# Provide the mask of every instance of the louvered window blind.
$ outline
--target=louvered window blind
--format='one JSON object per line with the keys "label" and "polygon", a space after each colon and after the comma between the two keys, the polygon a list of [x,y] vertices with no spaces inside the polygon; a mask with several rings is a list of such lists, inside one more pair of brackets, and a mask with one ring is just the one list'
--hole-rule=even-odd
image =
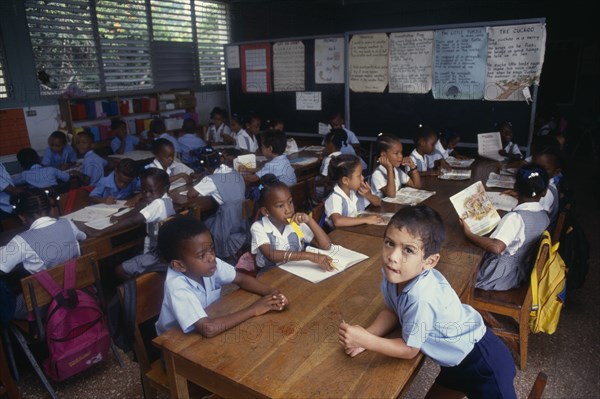
{"label": "louvered window blind", "polygon": [[195,1],[195,8],[197,39],[198,59],[201,85],[216,85],[225,84],[225,66],[224,45],[229,42],[230,33],[228,5],[224,3],[204,1]]}
{"label": "louvered window blind", "polygon": [[5,64],[4,51],[2,47],[2,39],[0,36],[0,99],[9,97],[8,84],[6,76],[5,68]]}

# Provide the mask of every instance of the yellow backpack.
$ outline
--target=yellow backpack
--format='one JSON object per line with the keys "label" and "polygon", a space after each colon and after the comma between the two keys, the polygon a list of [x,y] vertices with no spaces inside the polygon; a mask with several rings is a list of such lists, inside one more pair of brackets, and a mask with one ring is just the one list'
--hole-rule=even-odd
{"label": "yellow backpack", "polygon": [[546,231],[544,231],[536,259],[539,259],[544,245],[547,244],[549,248],[549,254],[540,274],[539,281],[536,268],[532,269],[531,280],[532,304],[530,312],[530,318],[529,323],[530,329],[533,333],[537,333],[541,332],[549,334],[553,334],[556,330],[566,294],[566,267],[564,262],[558,252],[559,243],[552,245],[550,234]]}

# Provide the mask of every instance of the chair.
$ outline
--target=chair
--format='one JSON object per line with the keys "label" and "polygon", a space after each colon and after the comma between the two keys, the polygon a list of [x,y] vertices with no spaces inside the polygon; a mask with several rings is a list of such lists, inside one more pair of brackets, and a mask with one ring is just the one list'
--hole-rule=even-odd
{"label": "chair", "polygon": [[[486,322],[498,336],[504,339],[511,350],[517,353],[519,368],[524,371],[527,361],[527,356],[530,310],[532,302],[531,285],[525,286],[505,291],[488,291],[475,289],[471,305],[482,314]],[[546,243],[541,249],[540,255],[534,266],[539,277],[548,258],[549,248]],[[494,316],[499,314],[500,318]]]}
{"label": "chair", "polygon": [[[168,377],[161,363],[160,359],[151,360],[139,325],[159,316],[164,294],[164,289],[165,275],[157,272],[151,272],[138,276],[135,280],[135,322],[133,326],[133,346],[134,352],[139,364],[144,396],[146,398],[152,398],[156,397],[158,391],[169,394]],[[123,308],[125,305],[125,291],[123,286],[119,286],[118,291],[119,299]]]}
{"label": "chair", "polygon": [[20,399],[21,395],[17,387],[9,370],[8,364],[5,355],[4,350],[4,346],[2,342],[0,342],[0,396],[7,395],[9,399]]}
{"label": "chair", "polygon": [[528,399],[541,399],[544,390],[547,382],[547,376],[544,372],[539,372],[533,385],[528,396]]}
{"label": "chair", "polygon": [[[45,318],[43,314],[44,308],[50,304],[53,299],[50,295],[32,275],[20,280],[25,304],[29,313],[34,315],[34,322],[14,320],[9,327],[10,331],[15,337],[35,371],[52,398],[56,398],[56,394],[29,348],[27,340],[23,334],[24,333],[35,341],[45,343]],[[76,259],[76,289],[94,286],[102,308],[106,310],[96,258],[96,253],[92,252]],[[47,270],[53,280],[62,287],[64,276],[64,263]],[[111,350],[122,368],[123,364],[111,341]]]}
{"label": "chair", "polygon": [[68,192],[61,195],[58,201],[60,215],[65,215],[74,212],[83,208],[87,206],[89,202],[89,196],[90,190],[82,187],[81,188],[73,189],[69,190]]}

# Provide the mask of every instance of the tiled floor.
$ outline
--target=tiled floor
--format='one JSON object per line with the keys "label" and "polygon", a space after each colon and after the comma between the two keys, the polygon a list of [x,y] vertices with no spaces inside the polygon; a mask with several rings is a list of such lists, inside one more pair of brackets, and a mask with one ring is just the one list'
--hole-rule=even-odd
{"label": "tiled floor", "polygon": [[[582,177],[574,183],[577,185],[578,217],[591,245],[590,270],[584,288],[568,293],[566,308],[562,312],[560,324],[556,333],[550,336],[541,334],[530,336],[528,365],[526,371],[518,371],[515,384],[519,398],[526,398],[536,376],[539,371],[544,371],[548,376],[548,381],[543,398],[600,398],[600,267],[599,263],[600,255],[600,229],[600,197],[599,193],[600,169],[597,159],[593,163],[572,165],[571,175]],[[142,398],[137,364],[127,360],[125,368],[120,369],[112,357],[108,362],[64,383],[54,385],[60,398]],[[424,396],[438,372],[438,367],[428,359],[405,396],[407,398],[419,398]],[[37,378],[31,373],[25,371],[19,384],[25,398],[42,398],[47,397]]]}

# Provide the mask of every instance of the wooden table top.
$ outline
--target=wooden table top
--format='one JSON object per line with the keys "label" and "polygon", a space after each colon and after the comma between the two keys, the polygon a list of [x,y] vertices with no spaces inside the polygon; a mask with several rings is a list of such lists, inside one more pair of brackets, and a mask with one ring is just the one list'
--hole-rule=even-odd
{"label": "wooden table top", "polygon": [[[383,299],[380,292],[382,239],[336,229],[331,235],[332,241],[367,255],[368,259],[335,276],[316,284],[307,281],[277,268],[266,273],[259,278],[269,285],[277,288],[288,297],[290,304],[288,309],[280,313],[272,312],[249,320],[217,337],[206,339],[195,333],[184,335],[178,327],[153,340],[156,345],[173,354],[177,373],[223,397],[315,398],[319,397],[352,398],[361,397],[396,398],[419,368],[422,355],[410,360],[401,360],[370,352],[366,352],[354,358],[347,357],[338,342],[337,331],[342,319],[349,323],[367,326],[383,307]],[[458,259],[448,259],[437,266],[459,293],[468,285],[478,264]],[[258,297],[240,289],[207,307],[209,316],[234,312],[253,303]]]}

